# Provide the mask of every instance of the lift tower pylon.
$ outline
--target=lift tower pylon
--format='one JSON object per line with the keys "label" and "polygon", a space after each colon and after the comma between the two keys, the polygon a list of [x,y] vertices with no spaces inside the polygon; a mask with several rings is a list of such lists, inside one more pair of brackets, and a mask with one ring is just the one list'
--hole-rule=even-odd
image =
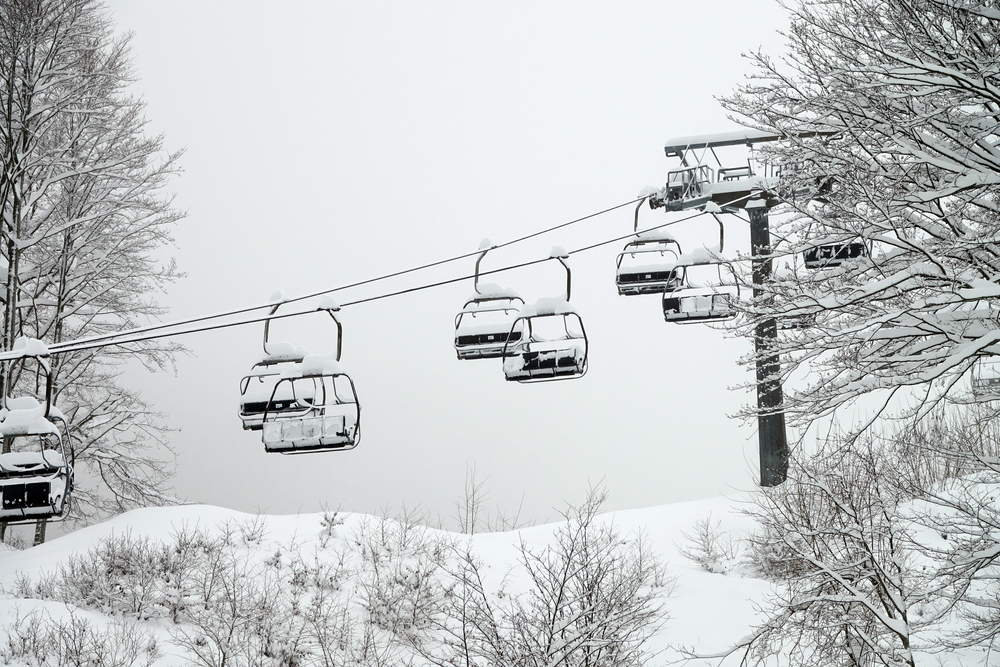
{"label": "lift tower pylon", "polygon": [[[683,137],[668,141],[665,147],[666,157],[678,157],[682,167],[669,172],[665,188],[650,200],[650,206],[671,211],[690,209],[705,209],[710,203],[723,210],[744,209],[749,214],[752,257],[752,281],[754,299],[762,298],[772,271],[771,244],[768,217],[769,210],[780,203],[773,193],[777,184],[774,174],[755,173],[752,163],[726,168],[719,163],[718,174],[701,160],[708,154],[717,159],[715,149],[730,146],[751,146],[756,143],[776,141],[783,138],[777,134],[753,129],[721,134]],[[783,411],[783,393],[780,376],[780,360],[775,348],[777,336],[777,322],[772,318],[759,323],[754,329],[760,473],[760,487],[771,487],[781,485],[787,477],[789,455]]]}
{"label": "lift tower pylon", "polygon": [[[760,483],[762,487],[778,486],[786,480],[789,458],[784,417],[781,407],[783,403],[783,393],[780,377],[780,361],[774,349],[777,336],[777,323],[773,317],[760,323],[755,327],[754,338],[756,365]],[[768,213],[769,207],[761,200],[759,206],[747,206],[750,223],[753,295],[755,299],[763,296],[762,286],[770,278],[772,267]]]}

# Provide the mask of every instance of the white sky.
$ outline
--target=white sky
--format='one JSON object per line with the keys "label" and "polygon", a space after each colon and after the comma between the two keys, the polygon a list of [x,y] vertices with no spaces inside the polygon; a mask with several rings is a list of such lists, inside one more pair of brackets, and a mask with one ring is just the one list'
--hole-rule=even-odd
{"label": "white sky", "polygon": [[[785,14],[772,0],[680,2],[233,2],[116,0],[108,3],[119,29],[134,32],[135,91],[147,101],[151,132],[163,132],[171,149],[185,148],[182,176],[171,183],[179,207],[188,211],[170,253],[188,275],[162,298],[174,319],[264,302],[276,288],[297,295],[476,250],[483,236],[498,243],[630,200],[646,185],[661,185],[670,166],[661,148],[668,137],[736,129],[712,96],[728,94],[749,71],[740,53],[759,47],[778,54]],[[473,287],[470,282],[344,309],[344,363],[355,380],[362,403],[363,441],[354,452],[288,456],[264,454],[259,433],[243,432],[237,414],[238,384],[260,349],[260,326],[184,337],[193,355],[179,360],[177,374],[135,372],[127,377],[181,429],[170,438],[177,452],[175,490],[183,498],[249,511],[311,512],[324,505],[365,512],[406,504],[448,519],[471,464],[501,510],[539,521],[601,479],[610,491],[609,509],[646,506],[752,488],[757,480],[756,431],[728,418],[746,398],[726,388],[746,379],[736,362],[749,346],[704,327],[664,324],[658,297],[618,297],[613,282],[618,243],[573,258],[573,299],[591,336],[590,371],[582,380],[526,385],[504,382],[499,360],[457,361],[452,346],[454,316]],[[486,257],[484,270],[546,256],[554,243],[570,249],[630,232],[630,207]],[[532,299],[563,291],[563,269],[555,264],[490,277]],[[276,324],[274,338],[300,342],[316,352],[332,350],[333,329],[320,317]],[[718,242],[716,223],[706,218],[676,228],[685,248]],[[472,273],[471,260],[378,286],[380,291]],[[746,246],[748,230],[731,220],[726,241]],[[639,221],[651,226],[669,219],[646,208]],[[337,294],[341,303],[374,291]]]}

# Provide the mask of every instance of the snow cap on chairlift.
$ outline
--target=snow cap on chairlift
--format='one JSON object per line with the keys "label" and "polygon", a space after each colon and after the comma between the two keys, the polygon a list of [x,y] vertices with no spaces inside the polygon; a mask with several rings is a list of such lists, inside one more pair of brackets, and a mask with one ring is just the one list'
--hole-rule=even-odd
{"label": "snow cap on chairlift", "polygon": [[660,189],[652,186],[646,186],[638,194],[637,198],[641,199],[643,198],[647,198],[660,193],[661,191]]}
{"label": "snow cap on chairlift", "polygon": [[268,365],[271,364],[288,362],[300,360],[310,353],[308,350],[302,346],[285,341],[267,341],[267,352],[260,357],[256,364]]}
{"label": "snow cap on chairlift", "polygon": [[682,254],[676,262],[676,266],[694,266],[698,265],[723,263],[725,260],[719,255],[720,251],[719,245],[717,244],[710,247],[703,246]]}
{"label": "snow cap on chairlift", "polygon": [[310,354],[303,358],[302,362],[298,366],[299,375],[302,377],[311,377],[341,375],[347,374],[343,367],[336,359],[336,354]]}
{"label": "snow cap on chairlift", "polygon": [[543,297],[532,303],[524,305],[518,313],[519,317],[530,317],[550,315],[558,315],[573,314],[577,313],[575,307],[563,298],[563,295],[558,297]]}
{"label": "snow cap on chairlift", "polygon": [[639,232],[634,236],[638,239],[636,240],[645,241],[677,242],[677,240],[668,229],[662,227]]}
{"label": "snow cap on chairlift", "polygon": [[561,246],[552,246],[549,257],[552,258],[558,258],[565,259],[569,257],[569,253]]}
{"label": "snow cap on chairlift", "polygon": [[477,285],[477,292],[468,298],[468,301],[479,300],[502,299],[521,299],[520,294],[511,288],[502,286],[495,283],[481,283]]}
{"label": "snow cap on chairlift", "polygon": [[340,304],[330,295],[325,295],[321,297],[318,308],[320,310],[334,311],[335,312],[340,310],[341,308]]}
{"label": "snow cap on chairlift", "polygon": [[46,357],[50,355],[47,345],[41,340],[22,336],[15,339],[12,350],[20,353],[20,356],[29,357]]}
{"label": "snow cap on chairlift", "polygon": [[37,359],[39,363],[48,375],[51,371],[47,358],[50,353],[46,344],[41,340],[22,336],[15,339],[11,350],[16,353],[17,358],[33,357]]}
{"label": "snow cap on chairlift", "polygon": [[40,456],[38,452],[9,452],[3,455],[2,463],[0,463],[0,470],[8,469],[12,472],[16,471],[22,473],[44,467],[62,467],[66,464],[60,452],[53,450],[44,450]]}
{"label": "snow cap on chairlift", "polygon": [[272,293],[269,300],[269,303],[274,303],[278,304],[283,303],[288,300],[283,290],[279,289]]}
{"label": "snow cap on chairlift", "polygon": [[45,414],[40,403],[34,397],[28,396],[19,396],[17,397],[7,397],[6,402],[6,407],[0,410],[0,419],[2,419],[11,411],[17,411],[40,410],[39,415]]}
{"label": "snow cap on chairlift", "polygon": [[482,239],[479,245],[479,249],[480,251],[492,249],[494,247],[492,242],[490,238],[487,237]]}
{"label": "snow cap on chairlift", "polygon": [[717,203],[710,201],[705,204],[704,212],[709,213],[719,214],[723,212],[721,207]]}
{"label": "snow cap on chairlift", "polygon": [[6,437],[11,436],[35,434],[58,434],[57,427],[45,418],[45,407],[32,397],[16,397],[7,399],[7,407],[0,411],[0,435]]}
{"label": "snow cap on chairlift", "polygon": [[[41,416],[45,415],[44,405],[41,405],[34,397],[28,396],[20,396],[6,398],[6,407],[0,409],[0,420],[2,420],[12,411],[35,411]],[[49,418],[68,422],[65,416],[58,407],[51,405],[48,408]]]}

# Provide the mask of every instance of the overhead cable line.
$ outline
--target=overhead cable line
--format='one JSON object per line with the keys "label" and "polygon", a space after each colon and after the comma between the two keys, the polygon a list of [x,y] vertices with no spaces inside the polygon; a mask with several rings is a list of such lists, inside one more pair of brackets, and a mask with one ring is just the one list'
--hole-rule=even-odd
{"label": "overhead cable line", "polygon": [[[469,275],[458,278],[450,279],[405,289],[394,292],[361,299],[340,304],[344,307],[383,299],[472,279],[475,275]],[[636,236],[634,232],[626,235],[609,239],[587,246],[568,251],[567,255],[573,255]],[[552,260],[554,257],[547,257],[513,265],[487,271],[480,271],[480,276],[512,270]],[[643,230],[644,233],[690,220],[705,214],[700,211],[683,219],[676,220]]]}
{"label": "overhead cable line", "polygon": [[[266,307],[273,307],[276,301],[260,306],[250,307],[218,314],[158,325],[53,345],[48,348],[51,353],[73,352],[109,346],[123,346],[155,339],[184,335],[311,314],[323,308],[262,316],[174,331],[162,332],[162,329],[179,327],[222,317],[239,315]],[[477,255],[483,251],[479,251],[343,286],[285,300],[279,303],[290,303],[398,276]],[[460,277],[448,279],[338,304],[343,308],[466,281],[476,276],[465,275]],[[644,199],[640,197],[626,203],[491,247],[494,249],[511,245],[623,207]],[[634,237],[636,232],[626,234],[568,251],[569,256],[581,253]],[[547,257],[480,272],[480,276],[518,269],[548,261],[553,258]],[[691,215],[642,230],[641,234],[688,221],[706,214],[702,209]],[[12,359],[20,356],[12,352],[0,352],[0,360]]]}
{"label": "overhead cable line", "polygon": [[[103,341],[111,341],[120,337],[178,327],[242,314],[272,307],[278,303],[284,304],[291,303],[362,286],[472,257],[481,254],[481,249],[464,254],[345,285],[277,301],[166,323],[160,323],[132,329],[122,332],[103,334],[51,346],[50,351],[67,351],[64,346],[74,345],[74,349],[90,349],[99,345],[92,345],[85,348],[76,348],[75,344],[92,343]],[[638,197],[632,200],[505,242],[491,247],[495,249],[510,246],[590,219],[630,205],[645,197]],[[267,318],[244,321],[239,324],[263,321]],[[204,329],[194,329],[189,332],[213,329],[217,326]],[[140,340],[148,340],[161,336],[151,336]],[[162,338],[177,334],[162,334]],[[0,359],[7,358],[0,352]]]}
{"label": "overhead cable line", "polygon": [[[49,351],[55,353],[73,352],[102,347],[124,345],[156,339],[189,334],[306,315],[322,311],[322,308],[262,316],[231,322],[226,322],[177,331],[172,331],[133,336],[133,332],[126,332],[120,335],[120,339],[101,341],[70,341],[64,344],[49,347]],[[445,280],[341,304],[341,308],[441,286],[466,281],[474,277],[472,274]],[[552,258],[547,257],[487,271],[481,271],[479,275],[486,275],[524,267],[548,261]],[[0,361],[19,356],[10,352],[0,353]]]}
{"label": "overhead cable line", "polygon": [[[305,315],[317,312],[322,308],[263,316],[175,331],[152,333],[148,331],[136,330],[120,333],[116,339],[95,341],[91,340],[71,341],[48,348],[54,353],[72,352],[114,345],[121,346],[156,339],[196,333]],[[470,274],[352,301],[339,304],[342,308],[361,304],[466,281],[475,278],[474,274]],[[504,272],[550,261],[551,257],[537,259],[480,272],[480,276]],[[576,254],[633,237],[634,232],[569,251],[567,254]],[[642,231],[646,232],[681,223],[705,214],[700,211],[685,218],[674,220]],[[0,353],[0,360],[17,357],[11,353]],[[150,335],[135,335],[147,333]],[[303,300],[299,297],[294,300]]]}

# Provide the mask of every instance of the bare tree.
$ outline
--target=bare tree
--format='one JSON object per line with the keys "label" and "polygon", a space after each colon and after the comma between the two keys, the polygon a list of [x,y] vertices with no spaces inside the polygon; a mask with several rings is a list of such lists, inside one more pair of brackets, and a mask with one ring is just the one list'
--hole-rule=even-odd
{"label": "bare tree", "polygon": [[[787,139],[764,149],[765,159],[781,165],[784,176],[777,189],[790,212],[774,220],[776,272],[763,297],[748,307],[744,328],[769,320],[806,316],[815,325],[785,330],[776,343],[784,379],[807,376],[806,387],[786,386],[784,410],[792,422],[805,427],[863,398],[875,398],[876,415],[892,415],[906,425],[885,457],[894,464],[861,467],[879,471],[877,491],[866,472],[846,495],[828,480],[841,474],[828,461],[863,462],[874,440],[864,423],[841,441],[842,452],[798,463],[791,488],[770,493],[769,527],[771,570],[790,577],[781,624],[762,629],[753,645],[758,658],[771,639],[817,650],[826,645],[842,656],[834,635],[816,628],[840,626],[795,603],[826,581],[858,609],[869,603],[871,614],[851,622],[877,641],[862,640],[868,657],[911,664],[904,639],[935,615],[951,609],[966,621],[950,644],[991,648],[1000,626],[996,588],[997,543],[995,422],[998,394],[985,385],[990,358],[1000,353],[1000,245],[1000,207],[996,187],[1000,180],[1000,12],[991,6],[966,0],[901,0],[892,4],[870,0],[799,1],[790,5],[789,55],[778,63],[762,53],[751,55],[757,74],[724,104],[747,123],[782,133]],[[851,564],[850,550],[831,560],[810,550],[814,532],[830,529],[824,544],[850,545],[856,552],[862,537],[890,555],[916,533],[916,523],[933,527],[940,541],[903,547],[898,563],[917,556],[938,575],[934,584],[921,584],[913,569],[893,574],[892,562],[865,561],[864,580],[893,593],[895,612],[879,609],[870,593],[839,572],[840,563]],[[882,515],[877,531],[843,522],[855,496]],[[852,250],[823,268],[807,269],[798,253],[823,246],[830,258],[853,244]],[[899,522],[899,496],[911,504],[910,528]],[[817,497],[838,511],[813,517]],[[956,403],[980,404],[973,410],[956,413],[946,406]],[[873,540],[878,535],[895,536],[891,545]],[[797,525],[812,525],[812,532],[792,531]]]}
{"label": "bare tree", "polygon": [[709,572],[725,574],[732,570],[739,563],[741,552],[741,545],[739,541],[733,539],[731,535],[721,529],[721,520],[713,524],[711,514],[695,523],[690,533],[681,532],[685,542],[677,546],[679,554],[683,556]]}
{"label": "bare tree", "polygon": [[[106,10],[95,0],[14,0],[0,4],[0,208],[0,250],[7,267],[3,292],[2,347],[9,350],[18,336],[37,338],[51,344],[131,328],[164,312],[149,295],[179,275],[171,262],[161,266],[152,253],[170,241],[169,230],[181,215],[160,192],[167,178],[175,172],[177,155],[164,153],[162,137],[146,137],[142,102],[125,92],[133,78],[126,37],[115,37]],[[75,439],[74,464],[87,468],[98,487],[77,489],[73,517],[85,520],[98,514],[165,502],[168,468],[150,447],[166,447],[160,417],[136,392],[119,385],[122,363],[135,358],[152,369],[169,365],[177,346],[142,343],[120,348],[93,349],[62,354],[53,363],[55,401],[68,417]],[[45,394],[34,376],[2,373],[3,392]]]}
{"label": "bare tree", "polygon": [[761,665],[780,654],[791,664],[821,667],[837,666],[854,667],[915,665],[913,653],[922,631],[932,627],[947,607],[940,595],[944,588],[922,564],[927,562],[912,538],[914,522],[907,504],[913,499],[904,493],[892,449],[878,439],[869,437],[845,444],[840,438],[831,440],[814,456],[792,461],[787,483],[761,492],[755,515],[766,538],[777,542],[764,551],[755,550],[762,572],[779,576],[776,591],[765,606],[766,620],[738,645],[723,654],[742,653],[744,663]]}
{"label": "bare tree", "polygon": [[489,492],[485,487],[486,479],[478,480],[476,476],[476,465],[467,466],[464,490],[462,497],[456,503],[456,510],[453,517],[457,522],[460,533],[472,535],[481,532],[501,532],[523,527],[519,520],[521,507],[512,515],[505,514],[497,504],[495,514],[491,514],[485,506],[491,498]]}
{"label": "bare tree", "polygon": [[437,614],[435,631],[421,638],[417,650],[427,660],[436,665],[465,666],[492,664],[533,667],[642,665],[652,657],[645,643],[667,617],[661,599],[669,593],[672,581],[640,535],[624,540],[613,524],[596,520],[606,494],[592,490],[583,504],[564,513],[566,524],[557,530],[554,544],[543,550],[532,550],[523,541],[520,548],[521,560],[517,575],[524,578],[525,586],[493,592],[484,581],[482,564],[469,550],[461,554],[442,612]]}
{"label": "bare tree", "polygon": [[[1000,181],[1000,87],[1000,13],[981,4],[964,0],[803,0],[790,4],[789,54],[780,63],[759,52],[750,57],[757,69],[750,82],[723,103],[745,123],[783,134],[788,139],[763,149],[764,159],[781,165],[784,176],[776,190],[789,205],[773,220],[775,275],[742,324],[748,332],[769,319],[814,318],[814,325],[785,330],[769,354],[780,353],[783,380],[811,373],[804,389],[788,384],[783,409],[792,423],[805,426],[866,395],[910,417],[926,414],[945,398],[965,393],[978,359],[1000,353],[1000,328],[995,300],[1000,293],[1000,206],[995,185]],[[852,244],[855,258],[838,260],[821,269],[806,269],[799,253],[824,245],[829,255]]]}
{"label": "bare tree", "polygon": [[919,524],[929,529],[920,549],[935,566],[940,604],[954,611],[958,621],[953,630],[941,638],[944,649],[975,649],[988,656],[998,650],[997,639],[1000,635],[1000,446],[1000,427],[989,409],[971,406],[949,415],[938,414],[930,424],[907,430],[905,459],[932,459],[936,465],[920,467],[933,472],[907,476],[910,481],[909,491],[919,498]]}

